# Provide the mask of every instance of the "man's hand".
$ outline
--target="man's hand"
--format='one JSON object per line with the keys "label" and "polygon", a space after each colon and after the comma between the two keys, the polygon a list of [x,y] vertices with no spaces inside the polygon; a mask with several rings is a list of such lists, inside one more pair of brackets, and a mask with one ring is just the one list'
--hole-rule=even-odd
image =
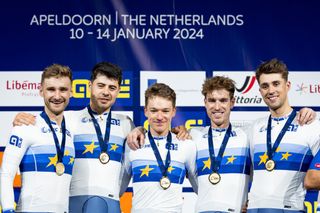
{"label": "man's hand", "polygon": [[145,136],[145,132],[143,127],[140,126],[135,128],[128,134],[127,139],[127,143],[129,147],[133,150],[136,150],[140,148],[144,145]]}
{"label": "man's hand", "polygon": [[36,116],[33,115],[29,113],[20,112],[22,113],[18,113],[15,117],[13,122],[13,126],[29,125],[32,124],[30,125],[35,125],[36,121]]}
{"label": "man's hand", "polygon": [[300,110],[297,115],[297,119],[298,123],[302,126],[305,124],[309,124],[313,122],[316,118],[316,112],[310,108],[304,108],[300,109]]}
{"label": "man's hand", "polygon": [[185,127],[186,126],[181,125],[176,127],[175,127],[171,129],[171,132],[177,135],[175,136],[180,140],[185,140],[193,138],[191,136]]}

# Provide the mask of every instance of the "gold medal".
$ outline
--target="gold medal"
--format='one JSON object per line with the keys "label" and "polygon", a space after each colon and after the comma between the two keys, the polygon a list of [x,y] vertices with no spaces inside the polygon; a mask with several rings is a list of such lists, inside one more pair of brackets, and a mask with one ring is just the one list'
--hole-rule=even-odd
{"label": "gold medal", "polygon": [[63,163],[62,162],[58,162],[55,167],[56,174],[59,176],[63,175],[65,171],[65,167]]}
{"label": "gold medal", "polygon": [[100,162],[103,164],[107,164],[109,162],[110,158],[108,154],[104,152],[102,152],[99,157]]}
{"label": "gold medal", "polygon": [[164,190],[168,189],[171,185],[171,182],[169,178],[165,176],[163,176],[160,181],[160,185]]}
{"label": "gold medal", "polygon": [[214,185],[218,184],[220,182],[221,178],[220,174],[215,172],[214,172],[210,174],[208,178],[210,183],[212,183]]}
{"label": "gold medal", "polygon": [[274,170],[275,166],[275,161],[271,159],[267,160],[267,162],[265,164],[266,170],[270,172]]}

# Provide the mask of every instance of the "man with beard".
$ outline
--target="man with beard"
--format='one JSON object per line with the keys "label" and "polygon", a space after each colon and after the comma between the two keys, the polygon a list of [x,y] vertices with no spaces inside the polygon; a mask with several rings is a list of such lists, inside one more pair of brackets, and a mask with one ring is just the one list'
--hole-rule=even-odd
{"label": "man with beard", "polygon": [[[73,175],[70,188],[69,210],[71,213],[86,212],[101,212],[120,213],[119,192],[119,178],[121,166],[122,155],[124,151],[124,145],[126,137],[133,127],[131,119],[126,116],[111,111],[111,107],[115,103],[117,95],[119,94],[122,77],[122,70],[117,66],[107,62],[102,62],[95,65],[91,71],[90,90],[91,94],[90,99],[90,104],[85,108],[79,111],[65,111],[66,120],[70,123],[72,132],[74,136],[75,157]],[[14,121],[14,125],[27,124],[34,124],[34,118],[32,114],[21,113],[16,116]]]}
{"label": "man with beard", "polygon": [[22,185],[20,197],[17,207],[17,212],[68,212],[68,204],[69,190],[74,159],[75,155],[72,135],[70,133],[70,123],[64,119],[64,110],[68,104],[72,94],[71,89],[72,74],[70,69],[65,66],[55,64],[44,69],[41,79],[40,95],[43,97],[45,106],[43,112],[36,116],[36,125],[32,126],[17,126],[13,128],[9,141],[5,148],[0,174],[1,205],[4,212],[14,212],[14,201],[13,180],[18,169],[19,165],[22,178]]}
{"label": "man with beard", "polygon": [[252,184],[249,195],[248,213],[257,213],[270,212],[275,213],[290,212],[304,212],[304,202],[306,191],[303,185],[305,175],[314,156],[318,151],[320,143],[320,122],[317,120],[308,125],[298,126],[296,111],[289,105],[288,95],[291,85],[288,79],[288,70],[285,64],[277,59],[273,59],[261,64],[256,71],[256,78],[259,84],[259,90],[265,102],[269,108],[270,114],[268,117],[259,119],[254,123],[250,132],[250,147],[253,164],[253,177]]}
{"label": "man with beard", "polygon": [[[119,200],[120,188],[120,174],[122,158],[124,150],[125,139],[127,135],[132,129],[134,125],[129,117],[111,111],[111,107],[115,103],[117,95],[119,94],[122,77],[122,70],[117,66],[107,62],[101,62],[94,66],[91,73],[90,90],[91,88],[90,104],[82,110],[78,111],[69,111],[65,112],[66,119],[73,125],[71,130],[74,135],[75,155],[73,175],[71,182],[69,208],[71,213],[84,212],[98,212],[121,213]],[[16,125],[33,123],[33,115],[23,113],[16,116],[14,123]],[[183,133],[179,136],[186,137]]]}

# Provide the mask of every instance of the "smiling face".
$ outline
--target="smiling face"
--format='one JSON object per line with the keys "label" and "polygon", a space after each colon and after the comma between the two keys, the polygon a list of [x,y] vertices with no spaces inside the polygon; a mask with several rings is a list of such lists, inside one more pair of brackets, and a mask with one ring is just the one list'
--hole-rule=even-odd
{"label": "smiling face", "polygon": [[290,90],[290,86],[291,86],[290,82],[285,80],[280,73],[272,73],[270,74],[261,74],[261,75],[259,79],[259,90],[262,97],[264,101],[270,109],[271,113],[275,113],[281,115],[281,116],[287,114],[291,109],[291,108],[288,102],[288,91]]}
{"label": "smiling face", "polygon": [[214,128],[227,128],[229,124],[230,116],[231,109],[233,108],[235,102],[235,98],[230,99],[230,93],[225,89],[220,89],[218,90],[214,90],[210,92],[207,93],[204,101],[207,114],[211,121],[211,126]]}
{"label": "smiling face", "polygon": [[162,97],[156,96],[149,98],[144,109],[145,116],[149,119],[148,120],[150,127],[150,131],[152,135],[157,136],[165,136],[168,134],[172,118],[175,116],[176,110],[171,100]]}
{"label": "smiling face", "polygon": [[111,107],[115,102],[118,94],[120,90],[120,86],[117,79],[109,78],[107,76],[100,74],[98,74],[94,81],[90,84],[91,91],[90,106],[93,110],[99,114],[106,112],[104,111],[109,111]]}
{"label": "smiling face", "polygon": [[69,100],[72,95],[71,86],[71,81],[69,77],[52,77],[48,78],[45,78],[42,83],[41,86],[40,90],[40,94],[44,99],[45,106],[45,110],[49,117],[51,116],[49,115],[54,115],[56,116],[61,115],[64,110],[68,104]]}

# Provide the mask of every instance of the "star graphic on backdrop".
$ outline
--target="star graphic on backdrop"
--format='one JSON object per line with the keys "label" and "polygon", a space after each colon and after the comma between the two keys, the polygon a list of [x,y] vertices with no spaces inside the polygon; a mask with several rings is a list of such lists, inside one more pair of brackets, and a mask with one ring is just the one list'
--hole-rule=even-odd
{"label": "star graphic on backdrop", "polygon": [[56,164],[58,160],[57,154],[53,157],[49,157],[50,162],[48,164],[46,167],[48,167],[52,165],[56,166]]}
{"label": "star graphic on backdrop", "polygon": [[64,155],[65,156],[69,156],[70,155],[70,151],[69,150],[65,150]]}
{"label": "star graphic on backdrop", "polygon": [[141,173],[140,178],[145,175],[148,176],[149,176],[149,172],[153,170],[154,170],[154,168],[150,168],[148,164],[145,168],[141,169],[140,168]]}
{"label": "star graphic on backdrop", "polygon": [[263,163],[265,164],[268,158],[268,156],[266,152],[264,154],[259,156],[260,160],[259,164],[258,164],[259,166],[262,162]]}
{"label": "star graphic on backdrop", "polygon": [[113,144],[112,146],[111,144],[111,147],[109,151],[116,151],[116,150],[119,146],[117,144]]}
{"label": "star graphic on backdrop", "polygon": [[170,168],[169,166],[167,170],[170,174],[174,169],[176,168],[173,168],[171,165]]}
{"label": "star graphic on backdrop", "polygon": [[229,163],[233,164],[233,161],[237,159],[236,156],[235,158],[233,154],[231,157],[227,158],[227,160],[228,160],[226,164],[230,164]]}
{"label": "star graphic on backdrop", "polygon": [[92,143],[88,145],[84,145],[86,148],[82,154],[86,154],[84,153],[91,152],[89,153],[93,154],[94,149],[98,147],[98,145],[95,145],[94,141],[92,141]]}
{"label": "star graphic on backdrop", "polygon": [[203,169],[202,170],[202,171],[206,169],[206,168],[210,169],[211,167],[211,161],[209,157],[206,161],[203,161],[204,165]]}
{"label": "star graphic on backdrop", "polygon": [[282,153],[282,158],[279,160],[284,160],[282,159],[288,160],[289,156],[293,155],[287,152],[283,154]]}

